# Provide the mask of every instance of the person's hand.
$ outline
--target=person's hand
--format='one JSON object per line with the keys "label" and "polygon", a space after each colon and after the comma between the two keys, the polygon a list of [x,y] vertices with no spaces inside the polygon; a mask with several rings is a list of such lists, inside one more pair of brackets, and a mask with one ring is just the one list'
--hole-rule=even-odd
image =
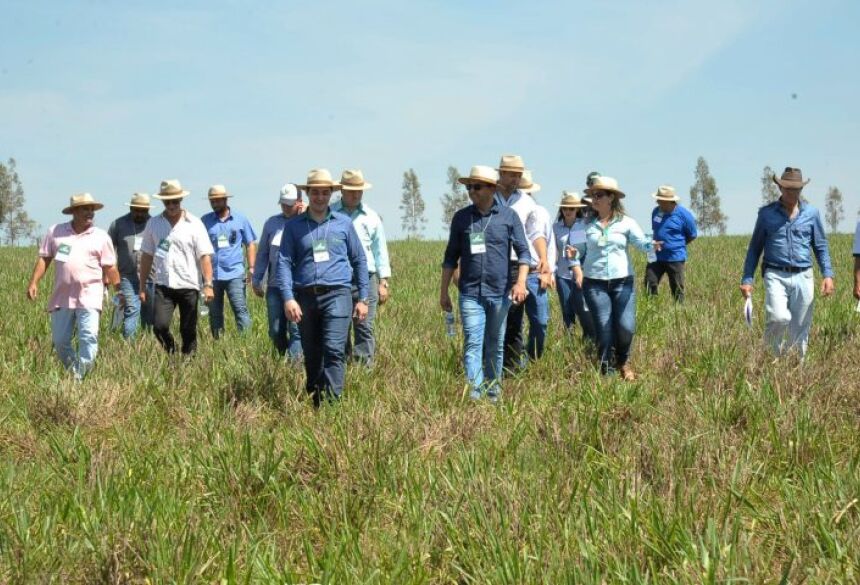
{"label": "person's hand", "polygon": [[522,303],[526,299],[527,292],[525,284],[516,281],[511,290],[511,295],[513,303],[518,305]]}
{"label": "person's hand", "polygon": [[855,299],[860,300],[860,281],[858,281],[855,285],[853,294]]}
{"label": "person's hand", "polygon": [[752,296],[753,286],[754,285],[748,284],[743,284],[741,285],[740,286],[740,290],[744,298],[748,298]]}
{"label": "person's hand", "polygon": [[539,274],[539,285],[541,290],[545,290],[548,288],[552,288],[553,284],[552,279],[552,275],[553,276],[551,272],[547,271],[548,272],[543,272]]}
{"label": "person's hand", "polygon": [[444,312],[449,312],[453,311],[453,306],[448,292],[447,290],[440,293],[440,306]]}
{"label": "person's hand", "polygon": [[123,307],[125,306],[127,301],[126,300],[125,295],[120,291],[116,291],[116,295],[118,299],[118,305],[119,307]]}
{"label": "person's hand", "polygon": [[147,296],[146,291],[142,288],[138,296],[142,305],[146,303]]}
{"label": "person's hand", "polygon": [[302,312],[300,307],[295,300],[289,300],[284,303],[284,310],[287,317],[291,322],[298,323],[302,320]]}
{"label": "person's hand", "polygon": [[366,318],[368,313],[368,305],[362,301],[358,301],[355,305],[353,313],[353,318],[363,322]]}
{"label": "person's hand", "polygon": [[575,246],[571,245],[567,245],[564,250],[564,254],[567,259],[574,259],[578,256],[578,251]]}
{"label": "person's hand", "polygon": [[652,241],[652,244],[656,252],[660,252],[662,250],[664,243],[663,241]]}
{"label": "person's hand", "polygon": [[32,301],[36,299],[38,295],[38,286],[35,282],[31,282],[28,287],[27,291],[27,295],[28,299]]}
{"label": "person's hand", "polygon": [[249,268],[245,276],[245,277],[244,281],[246,285],[251,285],[252,283],[253,268]]}
{"label": "person's hand", "polygon": [[834,293],[835,289],[833,278],[827,277],[822,280],[821,288],[821,292],[822,296],[826,297],[830,296]]}
{"label": "person's hand", "polygon": [[264,295],[264,291],[261,285],[258,285],[252,284],[252,289],[255,295],[262,298]]}
{"label": "person's hand", "polygon": [[378,287],[378,301],[379,305],[384,304],[388,299],[390,295],[388,286],[387,281],[381,281]]}
{"label": "person's hand", "polygon": [[214,300],[214,289],[210,286],[204,286],[203,289],[204,303],[208,304]]}
{"label": "person's hand", "polygon": [[574,280],[577,287],[577,288],[582,289],[583,283],[583,273],[581,270],[574,273]]}
{"label": "person's hand", "polygon": [[294,205],[295,210],[297,215],[302,213],[305,209],[305,204],[303,200],[298,200]]}

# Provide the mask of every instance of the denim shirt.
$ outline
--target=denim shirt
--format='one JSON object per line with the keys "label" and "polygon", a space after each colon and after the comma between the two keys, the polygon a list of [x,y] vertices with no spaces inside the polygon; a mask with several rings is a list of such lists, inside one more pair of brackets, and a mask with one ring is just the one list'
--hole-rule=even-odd
{"label": "denim shirt", "polygon": [[[505,296],[511,288],[509,273],[511,269],[510,256],[512,249],[517,255],[519,264],[529,265],[531,261],[523,225],[516,213],[511,209],[495,202],[486,215],[482,214],[474,204],[468,206],[457,211],[452,220],[448,243],[444,254],[443,267],[453,269],[460,265],[459,290],[462,295],[486,298],[497,298]],[[486,252],[471,254],[470,234],[484,233]]]}
{"label": "denim shirt", "polygon": [[252,280],[254,286],[260,287],[264,277],[268,272],[267,287],[272,288],[278,288],[277,270],[280,246],[285,225],[291,218],[286,217],[282,212],[268,218],[264,224],[259,243]]}
{"label": "denim shirt", "polygon": [[381,218],[376,212],[362,202],[352,214],[346,213],[341,200],[332,205],[332,210],[349,216],[364,247],[369,273],[376,273],[380,279],[387,279],[391,277],[391,271],[386,238]]}
{"label": "denim shirt", "polygon": [[697,237],[697,228],[695,220],[690,211],[677,204],[673,211],[669,213],[663,213],[658,206],[652,212],[652,222],[653,240],[663,242],[661,250],[656,253],[657,260],[663,262],[676,262],[687,261],[687,245]]}
{"label": "denim shirt", "polygon": [[[247,246],[256,241],[256,235],[248,219],[243,215],[228,208],[229,213],[226,219],[222,220],[215,212],[210,212],[202,216],[201,220],[206,228],[214,250],[214,255],[212,259],[213,280],[230,280],[244,277],[244,265],[243,246]],[[220,244],[221,240],[226,244]]]}
{"label": "denim shirt", "polygon": [[586,227],[586,242],[575,245],[582,260],[583,277],[600,280],[610,280],[628,277],[633,274],[632,265],[628,250],[629,243],[643,251],[652,249],[652,241],[646,237],[637,222],[627,215],[613,218],[605,229],[600,224],[597,218],[589,220]]}
{"label": "denim shirt", "polygon": [[[283,229],[277,271],[277,281],[285,301],[294,299],[295,289],[313,286],[339,286],[350,287],[353,283],[353,274],[356,278],[359,299],[368,298],[368,274],[365,253],[351,220],[348,216],[330,210],[321,223],[317,223],[307,211],[289,220]],[[325,241],[328,260],[314,261],[314,242]]]}
{"label": "denim shirt", "polygon": [[819,213],[815,208],[808,204],[800,202],[798,212],[794,219],[790,219],[780,200],[760,207],[754,230],[749,245],[744,266],[742,284],[753,284],[756,267],[763,251],[763,269],[768,265],[781,267],[804,268],[812,268],[812,252],[814,252],[823,276],[833,278],[833,273],[827,239]]}
{"label": "denim shirt", "polygon": [[563,220],[556,221],[553,227],[554,243],[557,257],[556,270],[556,278],[572,279],[572,268],[581,264],[581,257],[570,259],[566,258],[564,254],[565,249],[571,239],[575,240],[580,236],[574,234],[584,234],[590,220],[583,218],[577,217],[571,226],[566,226]]}

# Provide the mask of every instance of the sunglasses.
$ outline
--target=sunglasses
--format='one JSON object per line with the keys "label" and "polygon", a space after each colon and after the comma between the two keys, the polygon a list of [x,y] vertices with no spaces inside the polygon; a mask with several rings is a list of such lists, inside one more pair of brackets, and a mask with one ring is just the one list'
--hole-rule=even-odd
{"label": "sunglasses", "polygon": [[165,200],[167,201],[163,201],[164,205],[167,206],[179,206],[181,201],[177,200]]}
{"label": "sunglasses", "polygon": [[593,199],[600,199],[605,197],[609,197],[612,193],[608,191],[594,191],[591,195]]}
{"label": "sunglasses", "polygon": [[476,191],[480,190],[485,187],[489,187],[491,186],[481,183],[474,183],[470,184],[467,184],[465,187],[467,191]]}

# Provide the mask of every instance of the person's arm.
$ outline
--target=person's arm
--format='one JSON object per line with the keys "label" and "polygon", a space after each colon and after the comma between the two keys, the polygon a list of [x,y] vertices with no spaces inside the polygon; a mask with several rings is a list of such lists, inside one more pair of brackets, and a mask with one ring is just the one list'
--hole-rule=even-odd
{"label": "person's arm", "polygon": [[530,268],[531,259],[525,234],[522,226],[519,221],[512,221],[512,244],[518,257],[518,270],[517,279],[511,290],[512,301],[516,304],[523,302],[526,296],[526,281]]}
{"label": "person's arm", "polygon": [[627,217],[628,224],[627,235],[628,241],[640,250],[646,252],[654,248],[654,241],[650,238],[646,237],[642,229],[636,221],[632,217]]}
{"label": "person's arm", "polygon": [[271,241],[271,227],[269,221],[264,225],[260,240],[260,245],[257,247],[256,256],[253,266],[251,283],[254,293],[262,297],[263,295],[262,282],[268,270]]}
{"label": "person's arm", "polygon": [[812,228],[812,246],[822,274],[821,294],[826,297],[832,295],[834,291],[834,272],[833,272],[827,237],[820,216],[816,210]]}
{"label": "person's arm", "polygon": [[201,273],[202,273],[204,283],[203,284],[202,290],[204,297],[204,302],[208,304],[214,299],[213,277],[212,258],[211,254],[203,255],[199,260]]}
{"label": "person's arm", "polygon": [[740,288],[741,292],[744,297],[748,297],[752,295],[755,271],[764,248],[766,237],[766,232],[761,210],[759,213],[748,248],[744,266],[742,281]]}
{"label": "person's arm", "polygon": [[454,272],[453,268],[443,265],[441,274],[440,295],[440,306],[443,311],[449,312],[453,310],[453,306],[448,292]]}
{"label": "person's arm", "polygon": [[386,238],[383,225],[381,220],[377,220],[377,229],[375,230],[371,244],[371,250],[374,256],[379,282],[378,293],[380,305],[385,303],[388,299],[390,293],[388,280],[391,276],[391,271]]}
{"label": "person's arm", "polygon": [[860,255],[855,255],[854,260],[854,298],[860,300]]}
{"label": "person's arm", "polygon": [[302,311],[294,296],[293,279],[293,267],[296,262],[296,248],[298,244],[294,240],[294,235],[291,228],[291,221],[285,224],[282,234],[281,245],[279,251],[277,277],[279,288],[284,299],[284,310],[286,315],[289,320],[295,323],[299,323],[302,318]]}
{"label": "person's arm", "polygon": [[248,269],[247,268],[246,284],[251,282],[255,269],[255,264],[257,256],[257,252],[258,248],[255,242],[248,244],[246,249]]}
{"label": "person's arm", "polygon": [[[446,311],[454,310],[448,291],[450,284],[455,278],[455,272],[459,274],[459,261],[461,256],[460,221],[459,217],[456,212],[450,225],[448,242],[444,253],[442,265],[442,276],[440,292],[440,306]],[[458,275],[455,282],[459,280]]]}
{"label": "person's arm", "polygon": [[35,300],[38,295],[38,284],[46,272],[48,267],[52,261],[51,257],[38,256],[36,261],[34,267],[28,287],[27,291],[27,295],[30,300]]}
{"label": "person's arm", "polygon": [[584,275],[581,266],[577,263],[576,265],[572,266],[572,270],[574,281],[577,287],[581,289],[582,287]]}
{"label": "person's arm", "polygon": [[685,239],[688,244],[694,240],[698,237],[697,225],[693,216],[691,212],[684,210],[687,212],[684,214],[685,220]]}
{"label": "person's arm", "polygon": [[142,251],[140,256],[139,273],[140,290],[139,297],[142,303],[146,303],[146,291],[147,289],[146,284],[152,268],[153,260],[153,256],[149,253]]}
{"label": "person's arm", "polygon": [[352,267],[358,291],[359,302],[356,302],[353,316],[361,321],[366,318],[368,310],[368,304],[365,302],[369,295],[369,276],[366,257],[363,246],[351,221],[347,219],[348,223],[347,236],[347,251],[350,263]]}

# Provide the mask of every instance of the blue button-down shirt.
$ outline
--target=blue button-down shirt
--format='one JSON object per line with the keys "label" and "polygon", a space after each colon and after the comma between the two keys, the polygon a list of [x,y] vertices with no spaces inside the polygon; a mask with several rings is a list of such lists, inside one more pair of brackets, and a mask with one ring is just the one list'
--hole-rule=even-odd
{"label": "blue button-down shirt", "polygon": [[252,277],[252,284],[257,287],[261,286],[264,277],[268,272],[267,287],[279,287],[276,279],[280,248],[284,226],[290,219],[282,213],[269,217],[264,224],[258,247],[254,270]]}
{"label": "blue button-down shirt", "polygon": [[[256,235],[248,219],[242,214],[228,208],[229,213],[226,219],[221,220],[214,211],[201,216],[201,220],[205,226],[214,250],[213,263],[213,280],[229,280],[239,278],[244,278],[244,263],[243,246],[247,246],[256,241]],[[226,238],[224,247],[218,242],[221,235]]]}
{"label": "blue button-down shirt", "polygon": [[[307,211],[286,222],[282,235],[277,272],[277,281],[285,300],[294,300],[295,289],[313,286],[352,286],[354,273],[360,299],[368,298],[368,273],[366,259],[361,243],[349,217],[329,210],[322,222],[318,224]],[[329,259],[319,262],[314,261],[313,242],[325,240]]]}
{"label": "blue button-down shirt", "polygon": [[586,225],[586,242],[575,244],[582,264],[583,275],[588,278],[599,280],[612,280],[633,275],[633,264],[629,254],[628,246],[632,245],[646,252],[652,248],[652,240],[646,237],[637,222],[627,215],[612,218],[606,228],[602,227],[597,218],[590,219]]}
{"label": "blue button-down shirt", "polygon": [[663,242],[661,250],[656,253],[657,261],[668,262],[676,262],[687,261],[687,245],[697,237],[697,228],[695,220],[690,211],[677,204],[670,213],[663,213],[658,206],[652,211],[652,222],[653,240]]}
{"label": "blue button-down shirt", "polygon": [[814,252],[823,276],[833,278],[833,273],[828,244],[819,212],[811,205],[800,202],[798,212],[794,219],[790,218],[780,200],[761,207],[749,245],[743,272],[742,284],[752,284],[759,259],[763,255],[763,267],[768,266],[799,268],[812,268],[812,252]]}
{"label": "blue button-down shirt", "polygon": [[[474,204],[457,211],[452,219],[448,243],[444,254],[443,267],[454,269],[460,265],[459,288],[460,294],[484,298],[505,296],[510,291],[511,250],[516,253],[519,264],[529,265],[531,261],[523,225],[516,213],[511,209],[495,202],[487,214],[482,214]],[[470,234],[484,233],[485,252],[476,254],[471,253]]]}

